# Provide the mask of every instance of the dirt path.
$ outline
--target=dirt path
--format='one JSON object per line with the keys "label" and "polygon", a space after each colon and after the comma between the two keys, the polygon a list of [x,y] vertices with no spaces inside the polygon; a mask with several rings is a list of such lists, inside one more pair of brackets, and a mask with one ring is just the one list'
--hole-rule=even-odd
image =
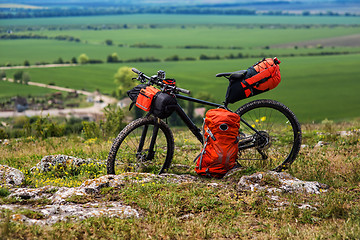
{"label": "dirt path", "polygon": [[[102,101],[98,102],[95,102],[92,107],[82,108],[72,108],[60,109],[38,110],[27,110],[23,112],[12,111],[8,111],[0,112],[0,118],[4,118],[22,116],[35,116],[39,115],[44,116],[50,115],[51,116],[62,116],[86,117],[94,118],[95,119],[103,114],[102,110],[109,104],[117,103],[119,101],[112,97],[100,94],[96,94],[91,92],[62,87],[33,82],[28,82],[28,85],[47,88],[67,92],[72,92],[77,91],[77,93],[82,94],[88,96],[95,96]],[[8,81],[13,82],[13,79],[8,79]]]}
{"label": "dirt path", "polygon": [[60,67],[67,67],[78,66],[78,64],[46,64],[42,65],[38,65],[22,66],[14,66],[4,67],[0,67],[0,70],[18,69],[37,68],[43,68]]}

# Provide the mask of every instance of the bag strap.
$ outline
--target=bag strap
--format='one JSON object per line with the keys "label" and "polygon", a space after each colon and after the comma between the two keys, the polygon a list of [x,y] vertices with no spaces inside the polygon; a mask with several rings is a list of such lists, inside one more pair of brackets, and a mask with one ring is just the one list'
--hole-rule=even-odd
{"label": "bag strap", "polygon": [[137,102],[132,102],[129,107],[129,112],[132,108],[136,103]]}
{"label": "bag strap", "polygon": [[207,136],[206,141],[205,139],[204,145],[201,152],[200,153],[194,160],[194,163],[200,156],[199,165],[199,170],[201,170],[201,168],[203,156],[206,152],[206,151],[205,149],[208,143],[209,136]]}
{"label": "bag strap", "polygon": [[251,95],[253,95],[253,86],[248,83],[244,80],[242,82],[245,86],[244,90],[249,89],[251,91]]}
{"label": "bag strap", "polygon": [[[211,137],[215,142],[216,138],[215,137],[209,128],[206,131],[207,134],[208,132],[208,137],[207,135],[206,140],[204,137],[204,144],[202,150],[198,156],[194,159],[194,163],[200,156],[199,165],[199,170],[201,170],[202,160],[203,160],[203,156],[206,152],[206,150],[205,150],[208,143],[209,137]],[[205,134],[205,121],[204,119],[203,130],[203,137]]]}

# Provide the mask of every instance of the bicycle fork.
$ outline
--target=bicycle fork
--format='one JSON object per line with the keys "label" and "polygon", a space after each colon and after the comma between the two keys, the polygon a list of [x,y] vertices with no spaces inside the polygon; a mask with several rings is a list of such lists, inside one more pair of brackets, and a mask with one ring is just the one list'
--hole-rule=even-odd
{"label": "bicycle fork", "polygon": [[158,135],[160,119],[158,118],[156,118],[154,122],[154,126],[150,143],[148,151],[146,156],[141,153],[143,153],[143,149],[145,142],[146,137],[148,130],[148,125],[145,125],[143,130],[142,133],[136,156],[137,156],[137,159],[144,161],[152,160],[154,158],[155,152],[154,150],[157,136]]}

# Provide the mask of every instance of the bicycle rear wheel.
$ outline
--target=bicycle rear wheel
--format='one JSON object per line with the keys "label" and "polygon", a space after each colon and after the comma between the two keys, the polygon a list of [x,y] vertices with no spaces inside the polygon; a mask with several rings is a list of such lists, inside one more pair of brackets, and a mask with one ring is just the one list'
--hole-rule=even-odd
{"label": "bicycle rear wheel", "polygon": [[[114,141],[108,156],[107,165],[107,174],[117,174],[123,172],[138,172],[163,173],[166,169],[170,167],[174,152],[174,142],[173,135],[169,127],[161,120],[152,116],[137,119],[128,124],[119,134]],[[153,148],[151,146],[153,141]]]}
{"label": "bicycle rear wheel", "polygon": [[246,167],[256,167],[254,169],[280,171],[286,169],[294,162],[299,152],[301,144],[301,127],[293,112],[283,104],[273,100],[256,100],[246,104],[239,108],[236,112],[247,124],[241,122],[238,160],[240,165]]}

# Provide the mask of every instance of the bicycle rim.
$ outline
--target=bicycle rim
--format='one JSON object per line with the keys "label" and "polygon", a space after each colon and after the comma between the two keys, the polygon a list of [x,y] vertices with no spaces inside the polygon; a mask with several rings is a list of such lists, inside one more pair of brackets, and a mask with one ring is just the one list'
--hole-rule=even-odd
{"label": "bicycle rim", "polygon": [[300,126],[294,114],[284,105],[278,102],[271,100],[257,100],[244,105],[236,111],[250,126],[258,131],[257,133],[244,123],[241,123],[239,148],[246,148],[239,151],[238,160],[240,165],[246,167],[252,167],[258,170],[269,170],[280,171],[289,167],[295,159],[299,151],[301,142],[301,133]]}
{"label": "bicycle rim", "polygon": [[174,142],[172,133],[168,127],[164,122],[160,121],[158,123],[159,128],[157,132],[153,151],[149,151],[151,142],[153,138],[154,132],[155,124],[158,119],[153,117],[147,117],[145,118],[137,119],[123,129],[115,140],[109,154],[107,167],[108,169],[108,174],[118,174],[124,172],[138,172],[161,173],[170,166],[174,150]]}

